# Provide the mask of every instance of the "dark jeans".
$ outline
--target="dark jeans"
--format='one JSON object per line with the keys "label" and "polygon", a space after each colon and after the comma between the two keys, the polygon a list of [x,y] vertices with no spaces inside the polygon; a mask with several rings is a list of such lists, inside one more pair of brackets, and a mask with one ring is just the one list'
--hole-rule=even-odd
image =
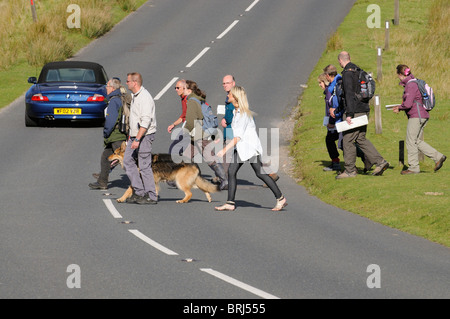
{"label": "dark jeans", "polygon": [[115,141],[117,142],[113,142],[106,145],[104,150],[101,156],[101,164],[100,162],[101,169],[98,180],[96,181],[100,184],[105,184],[105,186],[108,182],[109,175],[111,168],[110,162],[108,159],[109,156],[113,154],[116,149],[120,148],[123,141]]}
{"label": "dark jeans", "polygon": [[[262,164],[259,156],[250,159],[249,161],[257,177],[265,183],[270,189],[273,193],[276,199],[281,198],[282,194],[275,181],[267,174],[265,174],[262,168]],[[236,151],[234,151],[233,162],[229,165],[228,172],[228,196],[227,200],[234,202],[237,186],[237,173],[238,171],[244,163],[240,161],[238,155]]]}
{"label": "dark jeans", "polygon": [[336,130],[333,132],[332,132],[328,130],[327,133],[326,138],[325,138],[327,150],[331,160],[338,158],[339,158],[339,153],[336,145],[336,141],[339,140],[339,134]]}

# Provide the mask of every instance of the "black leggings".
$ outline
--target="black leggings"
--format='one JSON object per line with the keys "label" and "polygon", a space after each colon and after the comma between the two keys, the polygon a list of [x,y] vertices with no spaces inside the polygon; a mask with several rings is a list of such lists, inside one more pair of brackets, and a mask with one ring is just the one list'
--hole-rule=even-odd
{"label": "black leggings", "polygon": [[[267,174],[262,172],[262,165],[259,156],[250,159],[249,161],[257,177],[265,183],[270,189],[273,193],[276,199],[282,198],[282,193],[273,179]],[[234,151],[233,162],[229,165],[228,172],[228,196],[227,201],[234,202],[237,186],[237,180],[236,176],[238,171],[244,163],[238,160],[238,156],[236,151]]]}

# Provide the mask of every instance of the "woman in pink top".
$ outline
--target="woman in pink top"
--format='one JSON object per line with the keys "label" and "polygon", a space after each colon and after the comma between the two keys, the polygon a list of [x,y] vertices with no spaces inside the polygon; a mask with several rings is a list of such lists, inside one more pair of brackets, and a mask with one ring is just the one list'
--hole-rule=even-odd
{"label": "woman in pink top", "polygon": [[407,148],[409,169],[401,171],[401,175],[416,174],[420,173],[419,160],[419,151],[435,161],[435,166],[434,171],[439,170],[446,159],[446,156],[439,152],[421,139],[420,138],[427,123],[430,117],[428,111],[423,107],[421,94],[416,80],[408,66],[402,64],[397,66],[397,74],[400,81],[400,85],[404,86],[403,100],[402,104],[393,108],[393,113],[399,113],[400,110],[405,111],[408,118],[408,122],[405,143]]}

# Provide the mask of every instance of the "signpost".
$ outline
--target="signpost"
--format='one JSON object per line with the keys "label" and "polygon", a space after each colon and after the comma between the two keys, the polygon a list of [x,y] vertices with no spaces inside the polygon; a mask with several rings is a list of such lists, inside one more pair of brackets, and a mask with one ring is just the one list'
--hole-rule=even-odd
{"label": "signpost", "polygon": [[34,2],[34,0],[30,0],[31,8],[32,15],[33,19],[33,22],[37,22],[37,17],[36,10]]}

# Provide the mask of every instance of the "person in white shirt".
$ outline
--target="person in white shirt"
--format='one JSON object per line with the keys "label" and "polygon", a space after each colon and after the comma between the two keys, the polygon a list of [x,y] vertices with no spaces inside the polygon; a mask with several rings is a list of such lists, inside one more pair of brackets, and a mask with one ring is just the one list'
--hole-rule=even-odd
{"label": "person in white shirt", "polygon": [[[142,85],[142,76],[138,73],[129,73],[127,76],[127,82],[128,88],[132,93],[132,101],[130,107],[130,114],[129,121],[130,127],[129,138],[124,156],[124,167],[129,178],[134,192],[131,198],[127,199],[127,202],[142,204],[156,204],[158,199],[156,191],[153,173],[151,165],[152,163],[152,144],[155,138],[156,127],[155,104],[151,95]],[[138,159],[136,163],[135,157]]]}
{"label": "person in white shirt", "polygon": [[228,174],[228,196],[227,201],[224,205],[214,208],[219,211],[235,211],[235,197],[237,185],[237,181],[236,176],[238,171],[245,161],[249,161],[257,177],[267,184],[277,200],[277,205],[271,210],[278,211],[284,208],[287,204],[286,198],[282,194],[274,180],[267,174],[263,171],[260,157],[263,153],[261,143],[256,131],[256,127],[253,117],[254,113],[249,108],[247,96],[244,88],[235,85],[228,94],[228,101],[232,103],[235,107],[234,114],[231,126],[233,131],[233,139],[226,146],[226,147],[217,153],[217,157],[223,157],[224,154],[230,151],[234,151],[233,160],[229,167]]}

